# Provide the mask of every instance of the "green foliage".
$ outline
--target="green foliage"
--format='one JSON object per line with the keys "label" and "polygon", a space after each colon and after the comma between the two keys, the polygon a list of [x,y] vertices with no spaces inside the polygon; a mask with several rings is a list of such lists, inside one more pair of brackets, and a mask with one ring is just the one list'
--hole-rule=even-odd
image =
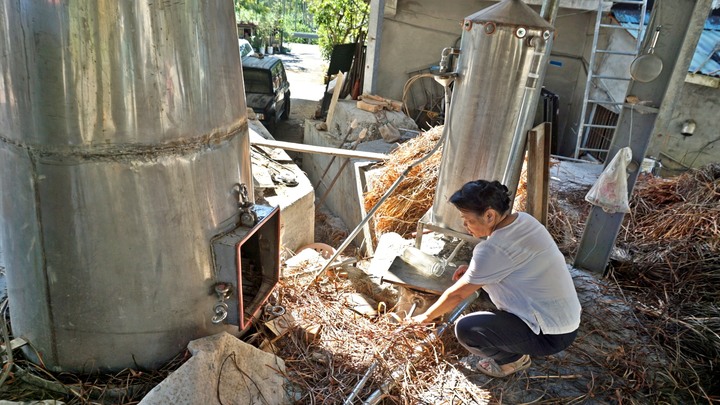
{"label": "green foliage", "polygon": [[366,32],[369,13],[369,0],[235,0],[236,19],[240,21],[251,22],[257,25],[256,36],[249,41],[256,47],[261,48],[264,44],[279,43],[281,34],[285,41],[289,39],[293,32],[317,32],[322,53],[325,60],[329,59],[333,46],[337,44],[356,42],[359,37]]}
{"label": "green foliage", "polygon": [[316,31],[306,0],[235,0],[235,12],[237,21],[251,22],[257,25],[255,37],[249,40],[255,48],[262,48],[263,44],[279,43],[281,36],[286,42],[295,31],[312,32]]}
{"label": "green foliage", "polygon": [[355,42],[361,34],[366,32],[366,27],[369,14],[369,1],[359,0],[308,0],[309,10],[314,16],[314,20],[318,27],[317,32],[319,36],[319,42],[323,57],[328,61],[334,45],[339,44]]}

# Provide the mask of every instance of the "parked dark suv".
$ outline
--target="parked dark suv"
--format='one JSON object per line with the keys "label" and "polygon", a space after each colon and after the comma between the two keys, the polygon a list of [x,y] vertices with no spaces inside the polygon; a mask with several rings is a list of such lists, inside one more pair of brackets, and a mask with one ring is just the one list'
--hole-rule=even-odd
{"label": "parked dark suv", "polygon": [[281,119],[288,119],[290,112],[290,91],[285,69],[282,62],[279,58],[270,56],[259,57],[255,56],[247,56],[242,59],[244,83],[247,105],[252,108],[265,127],[272,132],[277,121]]}

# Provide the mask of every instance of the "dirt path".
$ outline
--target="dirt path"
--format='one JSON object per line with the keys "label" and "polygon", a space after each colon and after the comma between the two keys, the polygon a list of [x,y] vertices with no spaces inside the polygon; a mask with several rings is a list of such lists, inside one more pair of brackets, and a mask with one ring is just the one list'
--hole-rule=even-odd
{"label": "dirt path", "polygon": [[305,119],[314,118],[319,102],[322,98],[325,87],[323,80],[328,65],[321,57],[318,45],[294,44],[287,44],[291,51],[286,54],[280,54],[274,55],[283,60],[290,85],[291,97],[291,112],[289,120],[279,123],[273,135],[277,140],[301,143],[303,142],[303,128]]}

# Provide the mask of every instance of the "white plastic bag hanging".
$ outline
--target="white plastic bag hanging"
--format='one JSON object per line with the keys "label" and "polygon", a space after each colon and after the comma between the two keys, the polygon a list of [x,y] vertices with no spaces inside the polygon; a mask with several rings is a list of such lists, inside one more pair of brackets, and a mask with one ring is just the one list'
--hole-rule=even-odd
{"label": "white plastic bag hanging", "polygon": [[601,207],[605,212],[612,213],[621,212],[626,213],[630,213],[627,185],[627,167],[632,158],[632,150],[628,147],[624,147],[617,153],[601,174],[593,186],[584,198],[592,204]]}

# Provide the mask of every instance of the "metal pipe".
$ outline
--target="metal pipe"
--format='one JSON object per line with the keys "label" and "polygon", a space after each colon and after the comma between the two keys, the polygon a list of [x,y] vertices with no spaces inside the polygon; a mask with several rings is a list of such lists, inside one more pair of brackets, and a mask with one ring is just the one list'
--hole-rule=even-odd
{"label": "metal pipe", "polygon": [[449,47],[447,47],[442,50],[441,55],[441,59],[439,63],[439,73],[446,73],[450,67],[450,55],[456,55],[460,53],[460,49]]}
{"label": "metal pipe", "polygon": [[353,400],[364,386],[367,382],[372,374],[378,366],[379,362],[375,360],[370,366],[359,382],[356,385],[353,390],[343,403],[345,405],[351,405]]}
{"label": "metal pipe", "polygon": [[541,9],[540,14],[541,18],[545,19],[545,20],[554,25],[559,7],[559,0],[544,0]]}
{"label": "metal pipe", "polygon": [[[421,164],[428,159],[440,148],[450,131],[450,124],[446,117],[446,125],[440,138],[432,150],[406,168],[385,193],[352,231],[341,245],[337,248],[335,253],[327,262],[316,274],[306,287],[305,290],[316,281],[318,277],[326,271],[329,267],[351,242],[357,235],[363,227],[406,177],[412,169]],[[446,107],[450,105],[449,98],[450,100],[449,81],[444,86]]]}
{"label": "metal pipe", "polygon": [[[432,333],[424,339],[418,346],[422,346],[427,345],[436,340],[446,331],[450,324],[452,324],[473,301],[478,298],[480,292],[476,291],[455,307],[448,315],[447,321],[442,324]],[[373,405],[378,403],[389,391],[401,375],[406,366],[402,366],[393,371],[390,378],[383,383],[380,388],[373,392],[363,404],[366,405]]]}
{"label": "metal pipe", "polygon": [[337,248],[335,253],[327,262],[316,274],[308,285],[307,285],[305,290],[316,281],[318,277],[326,271],[329,267],[351,242],[355,238],[362,228],[389,197],[410,172],[414,168],[428,159],[439,149],[443,142],[447,131],[444,131],[443,134],[431,151],[421,158],[416,161],[406,168],[367,214],[348,236],[342,244]]}
{"label": "metal pipe", "polygon": [[357,158],[378,161],[382,161],[387,160],[389,156],[387,154],[359,151],[353,151],[344,149],[303,144],[290,142],[278,141],[263,139],[254,139],[250,141],[252,145],[264,146],[299,152],[322,154],[350,158]]}

